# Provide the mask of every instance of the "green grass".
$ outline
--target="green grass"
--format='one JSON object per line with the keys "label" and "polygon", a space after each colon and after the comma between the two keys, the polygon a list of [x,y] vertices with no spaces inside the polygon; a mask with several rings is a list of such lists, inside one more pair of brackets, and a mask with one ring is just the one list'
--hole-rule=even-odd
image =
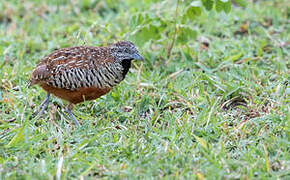
{"label": "green grass", "polygon": [[[0,1],[0,179],[51,179],[59,176],[63,179],[72,178],[96,178],[137,179],[150,178],[189,179],[290,179],[289,130],[289,90],[289,38],[290,34],[289,17],[290,10],[287,6],[287,0],[259,1],[250,4],[244,9],[233,6],[230,14],[207,12],[196,18],[190,26],[196,29],[200,40],[189,39],[187,43],[176,43],[173,49],[171,58],[167,60],[167,53],[174,29],[156,38],[143,42],[134,36],[135,25],[134,16],[139,12],[147,12],[153,16],[174,17],[175,2],[171,1],[157,2],[128,0],[124,1],[73,1],[67,4],[65,0],[59,1],[22,1]],[[28,89],[26,84],[36,63],[44,56],[57,48],[81,45],[103,45],[123,39],[133,39],[146,59],[143,64],[136,62],[124,81],[109,93],[95,101],[87,102],[77,106],[74,111],[81,119],[82,126],[78,128],[66,117],[63,108],[66,103],[56,98],[52,98],[52,103],[43,117],[37,120],[32,115],[45,96],[45,92],[37,86]],[[207,38],[209,46],[205,48],[203,40]]]}

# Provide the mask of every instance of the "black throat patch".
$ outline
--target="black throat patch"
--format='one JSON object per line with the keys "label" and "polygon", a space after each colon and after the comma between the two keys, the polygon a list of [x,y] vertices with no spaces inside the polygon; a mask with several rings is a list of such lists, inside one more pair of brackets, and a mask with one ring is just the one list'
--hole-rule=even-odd
{"label": "black throat patch", "polygon": [[129,69],[131,66],[131,61],[134,59],[125,59],[127,60],[123,60],[122,59],[121,64],[123,68],[123,70],[122,75],[124,79],[127,73],[128,73]]}

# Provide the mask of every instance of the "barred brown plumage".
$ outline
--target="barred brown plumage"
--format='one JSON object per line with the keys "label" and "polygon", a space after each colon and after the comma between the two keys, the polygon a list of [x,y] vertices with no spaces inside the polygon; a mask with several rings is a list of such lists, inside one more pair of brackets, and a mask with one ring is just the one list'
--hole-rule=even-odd
{"label": "barred brown plumage", "polygon": [[109,92],[113,87],[121,82],[125,77],[131,65],[131,61],[135,59],[138,60],[143,60],[143,57],[139,53],[133,42],[121,41],[106,47],[92,47],[84,46],[65,48],[57,50],[42,59],[35,68],[30,79],[30,85],[39,84],[47,93],[47,97],[40,106],[39,117],[48,106],[50,94],[54,95],[69,102],[66,111],[78,126],[79,124],[71,112],[74,104],[80,103],[86,100],[93,100]]}

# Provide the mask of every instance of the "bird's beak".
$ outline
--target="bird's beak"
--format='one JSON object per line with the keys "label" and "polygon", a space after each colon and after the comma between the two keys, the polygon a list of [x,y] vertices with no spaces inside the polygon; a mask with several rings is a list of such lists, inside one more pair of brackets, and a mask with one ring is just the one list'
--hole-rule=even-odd
{"label": "bird's beak", "polygon": [[139,54],[137,53],[133,55],[132,58],[136,60],[144,61],[144,58]]}

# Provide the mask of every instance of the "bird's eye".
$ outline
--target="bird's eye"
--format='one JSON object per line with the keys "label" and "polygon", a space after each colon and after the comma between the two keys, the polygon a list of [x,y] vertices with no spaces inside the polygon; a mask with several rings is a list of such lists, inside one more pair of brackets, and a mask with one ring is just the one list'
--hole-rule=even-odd
{"label": "bird's eye", "polygon": [[129,50],[127,49],[126,48],[124,52],[126,53],[129,53]]}
{"label": "bird's eye", "polygon": [[117,53],[122,53],[123,52],[122,49],[118,48],[120,49],[117,49]]}

